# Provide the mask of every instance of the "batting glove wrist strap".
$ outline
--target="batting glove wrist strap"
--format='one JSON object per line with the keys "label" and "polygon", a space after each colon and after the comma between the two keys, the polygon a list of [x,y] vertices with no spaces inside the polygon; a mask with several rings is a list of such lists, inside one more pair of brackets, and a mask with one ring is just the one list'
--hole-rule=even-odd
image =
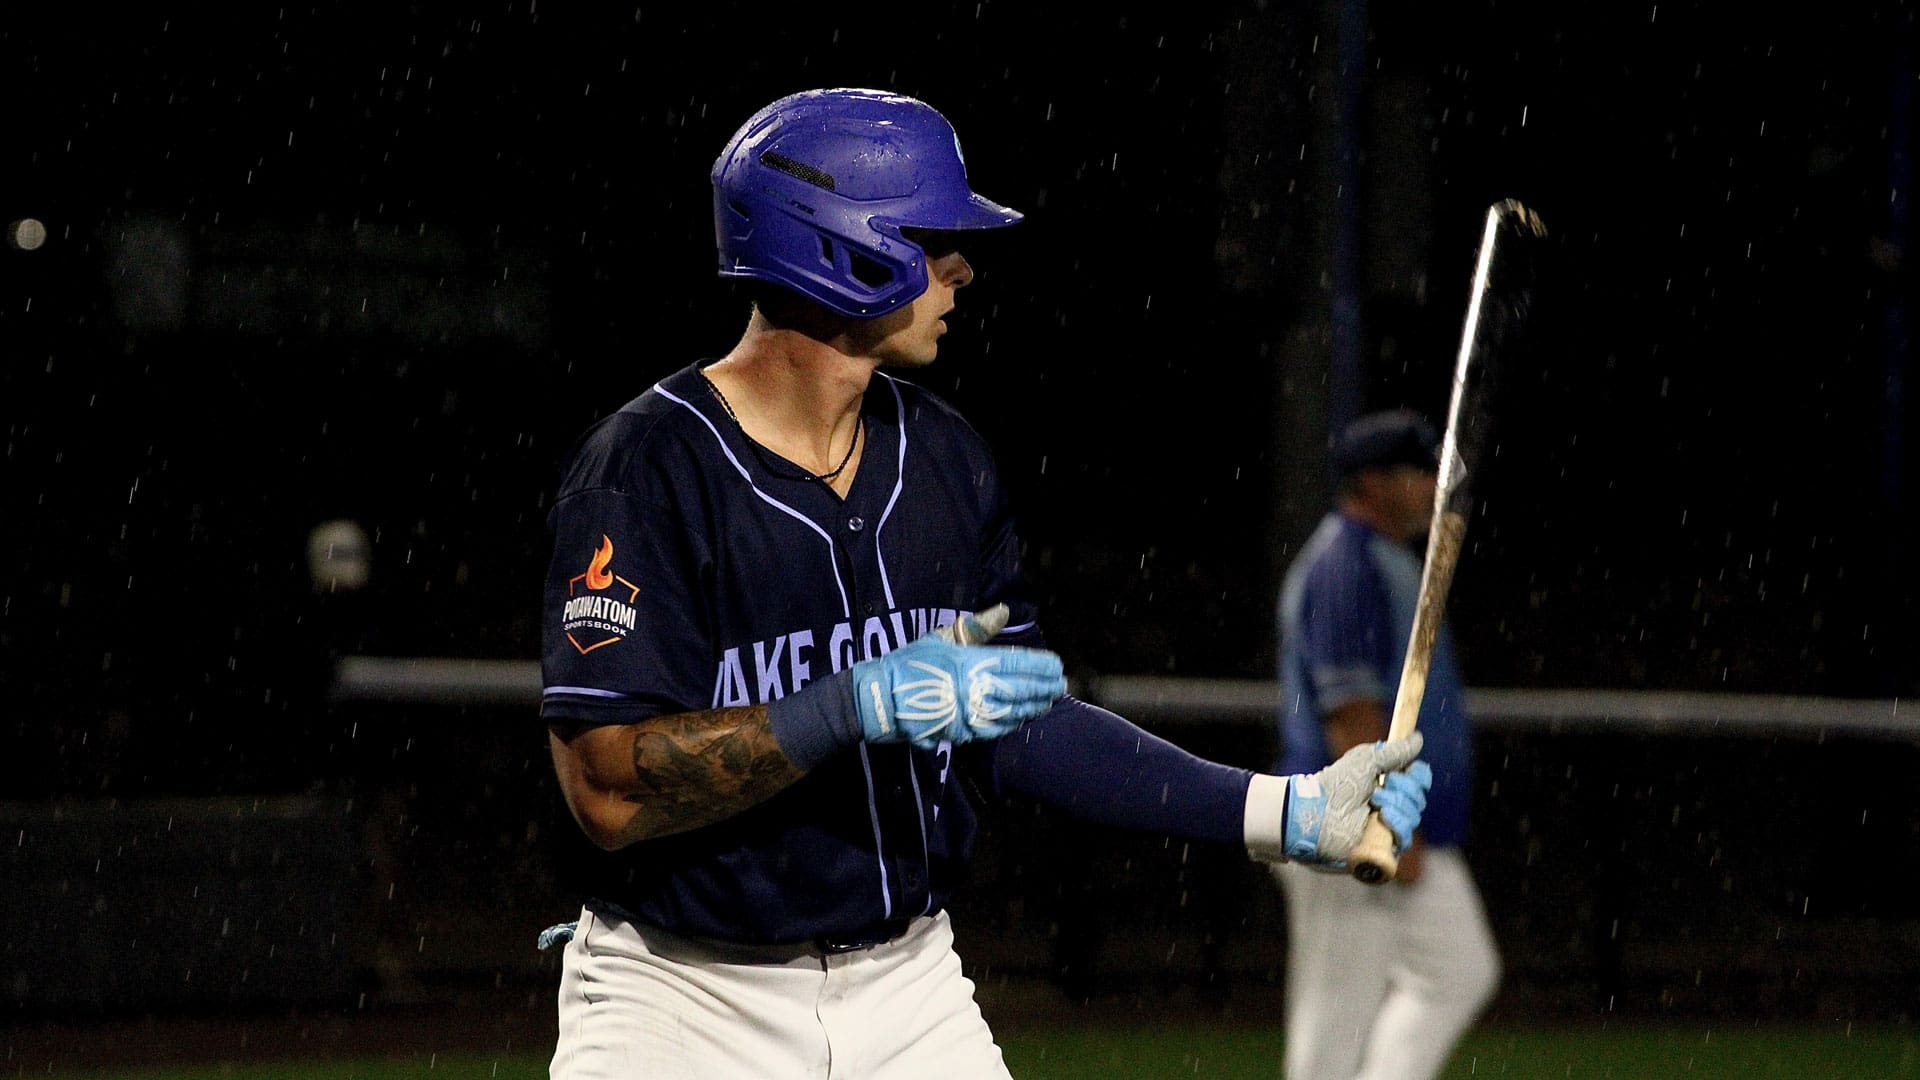
{"label": "batting glove wrist strap", "polygon": [[1304,774],[1287,777],[1286,813],[1283,828],[1283,854],[1288,860],[1315,863],[1324,862],[1320,847],[1322,835],[1326,832],[1328,797],[1318,774]]}
{"label": "batting glove wrist strap", "polygon": [[810,770],[828,759],[842,749],[860,742],[863,734],[854,702],[853,672],[849,669],[815,681],[795,693],[774,700],[767,705],[769,725],[783,752],[801,769]]}

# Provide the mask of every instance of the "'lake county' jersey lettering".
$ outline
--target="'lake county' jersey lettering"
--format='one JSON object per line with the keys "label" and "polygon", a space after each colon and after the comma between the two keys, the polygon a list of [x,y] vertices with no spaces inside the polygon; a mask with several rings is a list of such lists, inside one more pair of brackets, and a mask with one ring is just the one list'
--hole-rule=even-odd
{"label": "'lake county' jersey lettering", "polygon": [[882,655],[933,630],[953,623],[964,612],[951,608],[918,608],[907,611],[891,611],[884,617],[871,615],[859,624],[847,620],[836,624],[822,644],[810,628],[723,651],[711,706],[715,708],[763,704],[801,688],[812,679],[820,663],[828,663],[824,673],[836,673],[867,657]]}
{"label": "'lake county' jersey lettering", "polygon": [[[846,498],[750,442],[712,396],[695,365],[684,368],[590,428],[577,445],[548,518],[554,545],[543,599],[543,719],[561,728],[632,723],[656,716],[770,701],[996,602],[1009,603],[1013,618],[998,644],[1044,645],[1019,572],[1019,548],[987,445],[950,406],[919,387],[877,372],[863,402],[866,448]],[[974,811],[951,771],[955,751],[863,744],[839,754],[772,799],[726,821],[594,856],[585,887],[594,901],[678,933],[752,942],[799,942],[941,909],[960,878],[977,829]]]}

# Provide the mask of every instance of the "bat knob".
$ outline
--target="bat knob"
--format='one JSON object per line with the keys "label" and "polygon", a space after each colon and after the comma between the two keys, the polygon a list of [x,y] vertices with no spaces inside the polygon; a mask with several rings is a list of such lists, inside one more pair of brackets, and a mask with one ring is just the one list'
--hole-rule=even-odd
{"label": "bat knob", "polygon": [[1347,856],[1350,875],[1364,884],[1377,885],[1393,879],[1397,872],[1398,860],[1391,831],[1380,818],[1377,810],[1370,815],[1359,842]]}

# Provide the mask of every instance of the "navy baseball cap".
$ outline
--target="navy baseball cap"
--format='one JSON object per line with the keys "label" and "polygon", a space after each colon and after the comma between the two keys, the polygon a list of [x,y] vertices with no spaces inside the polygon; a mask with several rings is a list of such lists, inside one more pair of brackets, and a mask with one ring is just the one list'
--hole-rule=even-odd
{"label": "navy baseball cap", "polygon": [[1343,477],[1367,467],[1387,467],[1404,464],[1438,470],[1441,436],[1434,426],[1412,410],[1397,409],[1367,414],[1348,424],[1334,440],[1331,453],[1333,468]]}

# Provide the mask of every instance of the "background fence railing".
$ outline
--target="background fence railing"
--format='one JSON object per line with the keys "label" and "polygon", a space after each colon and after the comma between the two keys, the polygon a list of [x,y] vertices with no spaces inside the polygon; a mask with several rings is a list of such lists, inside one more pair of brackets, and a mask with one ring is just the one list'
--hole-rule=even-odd
{"label": "background fence railing", "polygon": [[[1849,735],[1920,740],[1920,708],[1898,700],[1651,690],[1469,688],[1467,705],[1478,726],[1486,730],[1565,729],[1711,735]],[[348,657],[339,662],[332,692],[337,701],[536,705],[542,692],[539,665],[533,661],[426,658]],[[1074,693],[1125,715],[1145,714],[1162,723],[1272,722],[1280,706],[1280,687],[1268,680],[1111,675],[1076,679]]]}

